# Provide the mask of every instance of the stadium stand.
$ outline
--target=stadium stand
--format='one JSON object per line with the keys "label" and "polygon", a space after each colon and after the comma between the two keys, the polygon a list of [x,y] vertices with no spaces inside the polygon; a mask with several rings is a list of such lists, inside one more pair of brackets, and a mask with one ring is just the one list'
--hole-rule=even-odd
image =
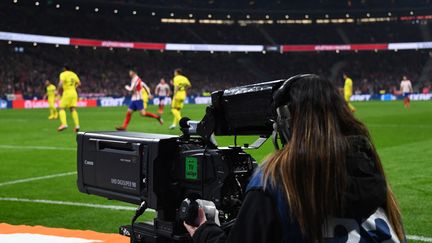
{"label": "stadium stand", "polygon": [[[183,67],[194,84],[192,93],[199,94],[205,91],[211,91],[234,85],[281,78],[300,73],[318,73],[331,78],[342,85],[341,73],[345,71],[351,75],[356,82],[355,86],[358,92],[365,93],[376,93],[383,89],[389,92],[398,86],[402,75],[407,75],[416,85],[425,65],[431,62],[431,54],[427,51],[372,52],[328,53],[320,53],[317,58],[316,53],[292,53],[288,54],[270,53],[265,54],[257,53],[230,53],[201,53],[141,51],[135,50],[99,48],[95,50],[91,48],[58,47],[41,45],[35,46],[18,44],[18,46],[3,44],[0,48],[2,52],[8,55],[0,55],[0,92],[3,96],[8,93],[21,93],[27,98],[42,97],[44,90],[43,83],[46,78],[57,82],[57,76],[63,64],[67,62],[81,76],[83,85],[81,89],[81,93],[102,93],[106,95],[119,96],[125,95],[123,87],[129,80],[127,75],[128,67],[132,66],[138,66],[141,78],[152,86],[156,85],[159,79],[163,77],[170,81],[172,77],[172,70],[177,67]],[[23,48],[23,52],[16,51],[19,47]]]}
{"label": "stadium stand", "polygon": [[[94,4],[104,4],[97,1],[74,1],[82,4],[78,12],[70,1],[66,1],[64,6],[57,8],[51,0],[38,6],[24,3],[15,4],[0,2],[0,31],[59,36],[125,41],[160,42],[210,44],[255,44],[266,45],[299,44],[336,44],[432,41],[430,19],[423,16],[403,17],[410,14],[409,1],[352,2],[351,6],[356,17],[354,23],[318,24],[318,20],[325,12],[312,12],[313,24],[285,24],[275,21],[271,24],[248,23],[241,8],[261,10],[254,15],[263,17],[266,9],[273,9],[270,13],[280,19],[280,13],[275,8],[286,9],[285,3],[274,1],[255,3],[240,1],[233,6],[231,1],[217,1],[215,6],[205,1],[184,1],[180,4],[168,1],[150,1],[145,4],[141,1],[107,1],[98,13],[94,13]],[[127,70],[130,66],[139,67],[141,78],[153,86],[163,77],[170,81],[174,67],[182,67],[193,82],[192,94],[199,94],[229,86],[285,77],[302,72],[322,74],[341,84],[341,72],[348,72],[354,80],[356,93],[392,92],[398,85],[402,75],[406,75],[413,81],[416,92],[430,86],[432,74],[432,53],[427,50],[391,51],[339,52],[283,53],[274,52],[260,53],[228,53],[157,51],[61,46],[1,41],[0,70],[0,99],[11,93],[20,94],[29,99],[42,97],[44,92],[43,81],[47,79],[57,82],[59,71],[64,63],[70,64],[83,80],[80,93],[116,96],[126,95],[122,87],[128,81]],[[225,16],[227,9],[236,9],[233,14],[237,21],[221,24],[182,23],[163,23],[163,17],[148,15],[133,16],[131,6],[146,10],[157,9],[160,15],[166,14],[163,4],[169,4],[182,13],[189,7],[193,9],[193,16],[201,16],[209,5],[220,10],[210,17],[206,15],[207,20]],[[397,5],[398,17],[382,12],[380,21],[361,23],[359,8],[374,5],[390,10]],[[321,1],[322,10],[333,9],[332,15],[342,14],[335,9],[345,7],[350,1],[334,5]],[[424,14],[430,0],[418,0],[416,12]],[[304,8],[303,1],[294,1],[294,9]],[[124,14],[115,14],[107,9],[116,10]],[[292,13],[299,18],[298,12]]]}

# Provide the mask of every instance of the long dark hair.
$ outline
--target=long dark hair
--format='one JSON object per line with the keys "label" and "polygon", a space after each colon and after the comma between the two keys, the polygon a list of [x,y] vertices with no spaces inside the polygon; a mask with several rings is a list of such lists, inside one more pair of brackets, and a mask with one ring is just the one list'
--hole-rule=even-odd
{"label": "long dark hair", "polygon": [[[363,136],[371,140],[370,135],[365,125],[355,118],[336,87],[329,80],[316,76],[308,76],[296,81],[291,87],[289,93],[291,101],[289,105],[291,116],[291,139],[283,148],[271,156],[263,166],[264,182],[270,181],[272,184],[281,186],[286,196],[290,208],[291,216],[297,221],[304,236],[309,242],[322,242],[323,228],[328,216],[340,215],[344,208],[343,195],[347,188],[347,181],[346,156],[349,144],[346,136],[357,135]],[[404,239],[400,211],[390,187],[387,184],[387,198],[385,208],[388,218],[400,240]],[[376,162],[377,172],[384,176],[384,171],[379,157],[374,146],[372,144],[372,159]]]}

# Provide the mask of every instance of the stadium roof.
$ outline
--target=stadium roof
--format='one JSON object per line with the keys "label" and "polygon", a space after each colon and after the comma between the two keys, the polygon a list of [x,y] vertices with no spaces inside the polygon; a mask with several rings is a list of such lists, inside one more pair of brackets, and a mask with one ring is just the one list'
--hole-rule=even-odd
{"label": "stadium roof", "polygon": [[81,15],[96,14],[100,16],[108,15],[131,16],[165,18],[175,21],[193,18],[219,20],[260,20],[283,19],[329,19],[352,18],[390,18],[408,16],[432,16],[432,0],[313,0],[291,0],[287,1],[277,0],[61,0],[6,0],[0,2],[0,8],[11,6],[28,8],[30,10],[36,8],[40,11],[52,9],[60,9],[66,11],[71,11]]}
{"label": "stadium roof", "polygon": [[[147,9],[173,11],[177,10],[184,11],[193,11],[235,12],[242,13],[246,12],[255,13],[278,13],[282,12],[287,13],[293,12],[312,13],[324,13],[340,12],[377,11],[426,10],[432,10],[432,0],[288,0],[207,0],[61,0],[36,0],[32,1],[18,0],[8,0],[12,2],[24,5],[33,5],[37,2],[41,6],[48,6],[60,4],[63,5],[85,5],[105,7],[142,8]],[[4,3],[8,1],[1,1]]]}
{"label": "stadium roof", "polygon": [[176,9],[195,9],[218,10],[238,10],[243,11],[250,10],[263,11],[261,10],[280,11],[284,11],[301,10],[305,11],[318,10],[330,11],[335,10],[354,10],[387,9],[412,8],[427,7],[431,8],[432,0],[288,0],[216,0],[112,0],[108,1],[94,0],[82,0],[74,2],[84,2],[105,3],[131,5],[142,5],[156,7]]}

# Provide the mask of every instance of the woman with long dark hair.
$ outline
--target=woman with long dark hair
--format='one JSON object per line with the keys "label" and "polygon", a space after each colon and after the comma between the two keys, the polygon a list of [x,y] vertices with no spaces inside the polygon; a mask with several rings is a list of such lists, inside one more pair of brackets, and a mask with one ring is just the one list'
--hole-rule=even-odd
{"label": "woman with long dark hair", "polygon": [[284,87],[275,101],[277,106],[286,106],[289,111],[288,127],[290,131],[283,131],[279,129],[279,133],[289,134],[284,147],[273,154],[260,166],[249,184],[247,193],[235,224],[228,235],[215,224],[206,221],[203,210],[199,211],[199,228],[184,224],[195,242],[367,242],[406,242],[401,219],[401,214],[393,193],[386,179],[382,164],[366,127],[355,118],[338,90],[330,81],[315,75],[302,75],[290,79],[289,87]]}

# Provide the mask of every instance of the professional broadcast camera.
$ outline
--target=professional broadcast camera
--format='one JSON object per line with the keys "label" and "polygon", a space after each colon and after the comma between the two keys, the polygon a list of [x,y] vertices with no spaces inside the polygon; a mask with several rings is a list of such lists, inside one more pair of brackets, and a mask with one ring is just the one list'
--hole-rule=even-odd
{"label": "professional broadcast camera", "polygon": [[[213,214],[224,229],[229,230],[235,219],[243,199],[246,186],[256,167],[256,161],[243,150],[259,148],[274,132],[273,125],[277,115],[273,103],[273,94],[286,80],[278,80],[269,82],[237,87],[212,93],[212,104],[207,107],[204,118],[197,123],[183,118],[180,125],[182,136],[125,132],[80,132],[77,137],[78,147],[77,163],[78,167],[78,187],[80,192],[97,195],[107,198],[140,205],[130,225],[120,227],[119,233],[131,237],[131,242],[163,243],[168,242],[190,242],[190,238],[182,224],[190,215],[185,215],[191,202],[202,200],[211,201],[219,213]],[[227,147],[218,147],[214,137],[219,135],[236,137],[242,135],[256,135],[260,137],[252,144],[235,145]],[[155,209],[156,217],[152,223],[135,223],[136,218],[148,208]]]}

